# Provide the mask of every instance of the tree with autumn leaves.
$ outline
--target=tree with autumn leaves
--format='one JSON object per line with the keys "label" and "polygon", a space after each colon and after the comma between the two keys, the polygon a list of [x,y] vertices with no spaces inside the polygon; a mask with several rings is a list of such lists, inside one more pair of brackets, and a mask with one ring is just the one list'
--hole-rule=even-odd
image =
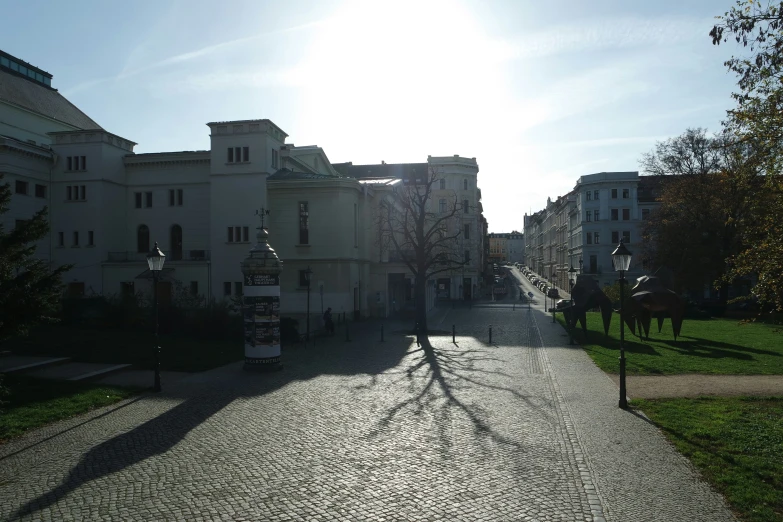
{"label": "tree with autumn leaves", "polygon": [[709,33],[715,46],[733,39],[751,52],[746,56],[730,58],[724,65],[738,76],[738,92],[732,94],[737,106],[730,110],[721,133],[710,137],[703,129],[689,129],[683,135],[657,144],[654,150],[642,158],[641,165],[646,173],[661,176],[659,208],[643,226],[644,255],[654,267],[668,267],[672,272],[680,290],[701,288],[710,282],[720,289],[722,300],[726,302],[728,286],[739,279],[751,278],[755,281],[750,294],[767,310],[783,311],[783,149],[783,2],[772,4],[749,0],[737,0],[737,4],[722,16]]}

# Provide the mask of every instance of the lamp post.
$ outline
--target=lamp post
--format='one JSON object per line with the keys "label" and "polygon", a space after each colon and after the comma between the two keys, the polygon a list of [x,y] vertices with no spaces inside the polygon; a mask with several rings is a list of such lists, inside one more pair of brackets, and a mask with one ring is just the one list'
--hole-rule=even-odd
{"label": "lamp post", "polygon": [[628,406],[626,392],[626,363],[624,349],[624,330],[623,311],[625,272],[629,269],[632,253],[626,248],[621,239],[615,251],[611,254],[615,270],[620,272],[620,369],[620,388],[619,407],[626,410]]}
{"label": "lamp post", "polygon": [[309,264],[307,268],[304,272],[307,284],[307,308],[306,329],[306,333],[305,340],[309,342],[310,328],[310,300],[311,278],[312,273]]}
{"label": "lamp post", "polygon": [[160,364],[159,327],[158,304],[158,294],[157,290],[159,273],[162,269],[165,261],[165,256],[158,247],[158,243],[155,242],[153,250],[146,256],[149,269],[153,275],[153,292],[155,323],[155,337],[154,360],[154,392],[161,392],[160,371]]}
{"label": "lamp post", "polygon": [[580,257],[578,261],[579,265],[579,275],[582,275],[583,271],[582,269],[583,267],[583,260],[581,256]]}
{"label": "lamp post", "polygon": [[[575,282],[574,278],[575,278],[576,269],[571,265],[568,271],[569,277],[569,294],[570,298],[569,315],[567,319],[567,324],[569,332],[569,345],[573,345],[573,330],[575,323],[573,316],[573,289]],[[574,324],[571,324],[573,320]]]}

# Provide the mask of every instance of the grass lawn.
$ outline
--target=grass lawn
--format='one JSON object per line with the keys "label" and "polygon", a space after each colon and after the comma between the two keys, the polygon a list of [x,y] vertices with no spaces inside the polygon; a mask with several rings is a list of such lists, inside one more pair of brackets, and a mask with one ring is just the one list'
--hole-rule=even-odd
{"label": "grass lawn", "polygon": [[[70,356],[77,362],[128,363],[144,369],[152,369],[154,358],[154,336],[152,332],[137,330],[126,331],[79,328],[57,325],[41,328],[31,333],[29,337],[9,341],[0,347],[20,355]],[[244,355],[242,338],[213,341],[174,335],[160,335],[161,355],[161,369],[171,371],[202,371],[242,359]]]}
{"label": "grass lawn", "polygon": [[142,390],[79,382],[59,381],[36,379],[22,375],[5,375],[2,383],[11,393],[2,399],[7,402],[2,407],[0,418],[0,444],[29,430],[60,420],[84,413],[94,409],[112,404],[140,392]]}
{"label": "grass lawn", "polygon": [[726,496],[728,501],[744,521],[767,522],[783,520],[783,398],[733,398],[718,398],[634,400],[631,405],[644,411],[663,431],[681,453],[688,457],[714,487]]}
{"label": "grass lawn", "polygon": [[[650,340],[640,339],[625,328],[625,348],[628,374],[636,375],[674,374],[693,373],[713,374],[778,375],[783,374],[783,334],[780,327],[761,323],[740,324],[737,319],[714,318],[705,320],[685,319],[678,340],[674,341],[670,319],[665,319],[661,334],[657,330],[657,321],[653,320],[650,330]],[[619,314],[613,315],[608,337],[604,335],[601,317],[598,312],[587,312],[587,339],[578,324],[575,330],[574,338],[604,372],[619,374],[619,347],[620,327]],[[558,315],[558,320],[565,327],[562,315]]]}

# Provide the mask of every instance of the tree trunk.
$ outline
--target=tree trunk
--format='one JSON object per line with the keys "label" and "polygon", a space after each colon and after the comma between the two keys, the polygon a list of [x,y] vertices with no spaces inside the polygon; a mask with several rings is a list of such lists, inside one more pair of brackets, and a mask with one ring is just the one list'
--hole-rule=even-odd
{"label": "tree trunk", "polygon": [[426,334],[428,328],[427,324],[426,293],[426,282],[423,277],[418,276],[415,281],[414,286],[415,312],[415,316],[420,332]]}

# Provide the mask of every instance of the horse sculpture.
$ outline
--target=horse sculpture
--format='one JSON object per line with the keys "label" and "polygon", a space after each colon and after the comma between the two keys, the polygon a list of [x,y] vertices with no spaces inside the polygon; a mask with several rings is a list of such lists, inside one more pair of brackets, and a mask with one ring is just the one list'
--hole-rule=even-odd
{"label": "horse sculpture", "polygon": [[587,336],[586,319],[586,311],[596,307],[600,308],[604,326],[604,330],[607,335],[611,321],[612,313],[612,304],[608,297],[602,291],[595,280],[588,275],[578,275],[577,281],[572,290],[573,307],[567,307],[564,312],[567,323],[571,327],[575,327],[577,319],[581,325],[583,331]]}
{"label": "horse sculpture", "polygon": [[642,276],[637,279],[637,283],[631,290],[631,296],[624,304],[624,320],[632,333],[636,334],[636,323],[639,322],[639,330],[637,335],[641,338],[643,328],[645,337],[649,339],[649,330],[652,316],[655,315],[658,323],[658,332],[661,332],[664,319],[662,313],[667,312],[671,315],[672,325],[675,341],[680,333],[685,311],[685,305],[682,299],[675,293],[664,286],[658,277],[650,276]]}

